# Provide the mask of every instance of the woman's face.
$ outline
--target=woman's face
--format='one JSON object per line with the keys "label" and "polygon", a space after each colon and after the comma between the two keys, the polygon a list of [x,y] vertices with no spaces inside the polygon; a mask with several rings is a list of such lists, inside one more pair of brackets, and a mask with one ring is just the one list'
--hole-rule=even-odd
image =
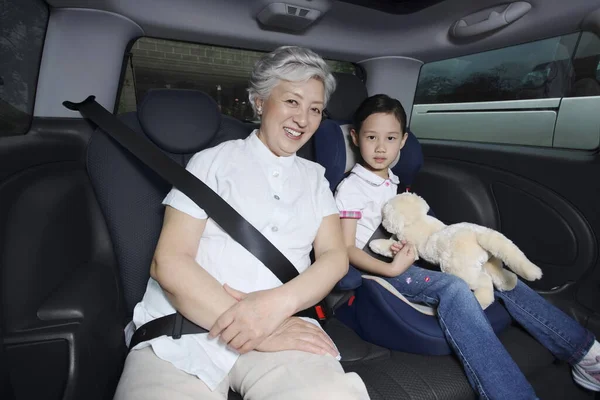
{"label": "woman's face", "polygon": [[262,108],[261,123],[258,136],[261,140],[275,155],[285,157],[296,153],[312,136],[320,124],[324,105],[324,85],[320,80],[312,78],[307,81],[301,82],[280,81],[273,89],[269,97],[263,101],[257,100],[257,108]]}

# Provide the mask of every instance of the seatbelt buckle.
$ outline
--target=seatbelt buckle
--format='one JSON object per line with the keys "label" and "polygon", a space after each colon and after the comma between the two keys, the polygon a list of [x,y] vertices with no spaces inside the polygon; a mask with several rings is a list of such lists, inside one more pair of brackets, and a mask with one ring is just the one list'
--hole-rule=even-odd
{"label": "seatbelt buckle", "polygon": [[182,335],[183,321],[183,317],[181,313],[177,312],[176,311],[173,326],[172,335],[171,335],[173,339],[180,339]]}

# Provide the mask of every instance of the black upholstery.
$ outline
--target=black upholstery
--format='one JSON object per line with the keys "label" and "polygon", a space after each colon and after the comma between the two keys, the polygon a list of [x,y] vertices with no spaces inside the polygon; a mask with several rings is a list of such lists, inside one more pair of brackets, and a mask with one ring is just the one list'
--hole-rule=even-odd
{"label": "black upholstery", "polygon": [[[372,400],[436,400],[440,399],[455,400],[475,399],[476,397],[467,380],[461,365],[455,356],[430,356],[391,351],[363,342],[367,347],[368,355],[358,362],[341,360],[345,370],[359,373],[366,385]],[[501,341],[531,383],[540,399],[593,399],[593,394],[572,385],[568,363],[557,363],[553,355],[522,329],[515,325],[498,335]],[[348,340],[353,341],[352,332],[343,331],[348,328],[333,319],[325,328],[343,353]],[[553,381],[549,376],[557,380],[557,384],[549,385]]]}
{"label": "black upholstery", "polygon": [[368,97],[367,89],[363,82],[358,79],[353,75],[345,73],[334,73],[337,82],[337,86],[328,103],[326,109],[329,118],[340,121],[351,121],[354,113],[362,101]]}
{"label": "black upholstery", "polygon": [[[178,154],[195,153],[207,146],[219,129],[221,120],[220,112],[216,103],[212,98],[201,92],[189,90],[151,89],[141,103],[138,111],[139,121],[144,132],[157,146],[168,152]],[[164,118],[165,111],[170,117],[169,121]]]}
{"label": "black upholstery", "polygon": [[[149,267],[162,225],[164,207],[161,203],[171,186],[146,167],[128,152],[102,132],[95,132],[88,147],[87,162],[88,172],[110,232],[120,272],[127,310],[130,315],[135,305],[143,296],[149,276]],[[251,130],[241,122],[231,117],[221,116],[213,100],[204,94],[195,90],[150,90],[140,108],[140,113],[127,113],[119,117],[138,134],[146,136],[170,157],[184,166],[197,151],[217,145],[225,141],[246,138]],[[240,397],[231,391],[229,398],[233,400]]]}
{"label": "black upholstery", "polygon": [[[101,400],[110,397],[122,368],[123,350],[123,317],[117,270],[111,248],[111,240],[83,164],[88,138],[92,131],[87,122],[70,119],[38,118],[33,123],[31,133],[3,142],[0,148],[0,264],[1,323],[4,353],[0,355],[0,362],[8,365],[15,399],[78,399]],[[0,381],[0,399],[10,398],[4,395]]]}

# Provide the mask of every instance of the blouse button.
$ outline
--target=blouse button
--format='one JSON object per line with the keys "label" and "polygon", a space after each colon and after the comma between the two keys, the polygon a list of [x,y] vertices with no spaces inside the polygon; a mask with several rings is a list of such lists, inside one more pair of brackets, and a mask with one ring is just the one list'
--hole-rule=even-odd
{"label": "blouse button", "polygon": [[277,232],[278,231],[278,227],[276,226],[274,226],[271,228],[272,232]]}
{"label": "blouse button", "polygon": [[280,197],[278,195],[274,195],[274,197],[276,200],[280,200]]}

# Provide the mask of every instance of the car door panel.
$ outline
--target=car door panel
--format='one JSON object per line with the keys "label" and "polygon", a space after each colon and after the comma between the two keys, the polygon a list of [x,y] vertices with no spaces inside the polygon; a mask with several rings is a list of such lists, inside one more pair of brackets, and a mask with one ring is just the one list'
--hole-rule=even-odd
{"label": "car door panel", "polygon": [[112,394],[121,369],[124,352],[123,328],[124,318],[121,290],[111,241],[85,168],[85,150],[91,129],[88,123],[66,119],[35,119],[31,131],[26,135],[3,138],[0,144],[0,263],[4,344],[16,398],[75,399],[102,399]]}
{"label": "car door panel", "polygon": [[527,145],[552,147],[553,136],[560,98],[512,101],[441,104],[429,104],[415,105],[412,116],[411,125],[412,130],[418,134],[419,139],[439,139]]}
{"label": "car door panel", "polygon": [[600,147],[600,112],[600,96],[594,96],[592,97],[582,97],[564,98],[562,99],[554,133],[553,147],[562,148],[592,150]]}
{"label": "car door panel", "polygon": [[[596,180],[585,179],[584,176],[598,176],[599,169],[596,155],[583,155],[579,152],[559,152],[549,149],[525,149],[514,146],[471,144],[436,141],[422,141],[426,163],[412,188],[424,196],[441,220],[451,223],[462,221],[472,222],[498,229],[523,250],[526,255],[544,271],[543,279],[530,283],[535,289],[548,291],[582,279],[597,270],[597,233],[600,229],[597,204],[600,199],[600,183]],[[592,308],[600,311],[600,306],[596,304]]]}

